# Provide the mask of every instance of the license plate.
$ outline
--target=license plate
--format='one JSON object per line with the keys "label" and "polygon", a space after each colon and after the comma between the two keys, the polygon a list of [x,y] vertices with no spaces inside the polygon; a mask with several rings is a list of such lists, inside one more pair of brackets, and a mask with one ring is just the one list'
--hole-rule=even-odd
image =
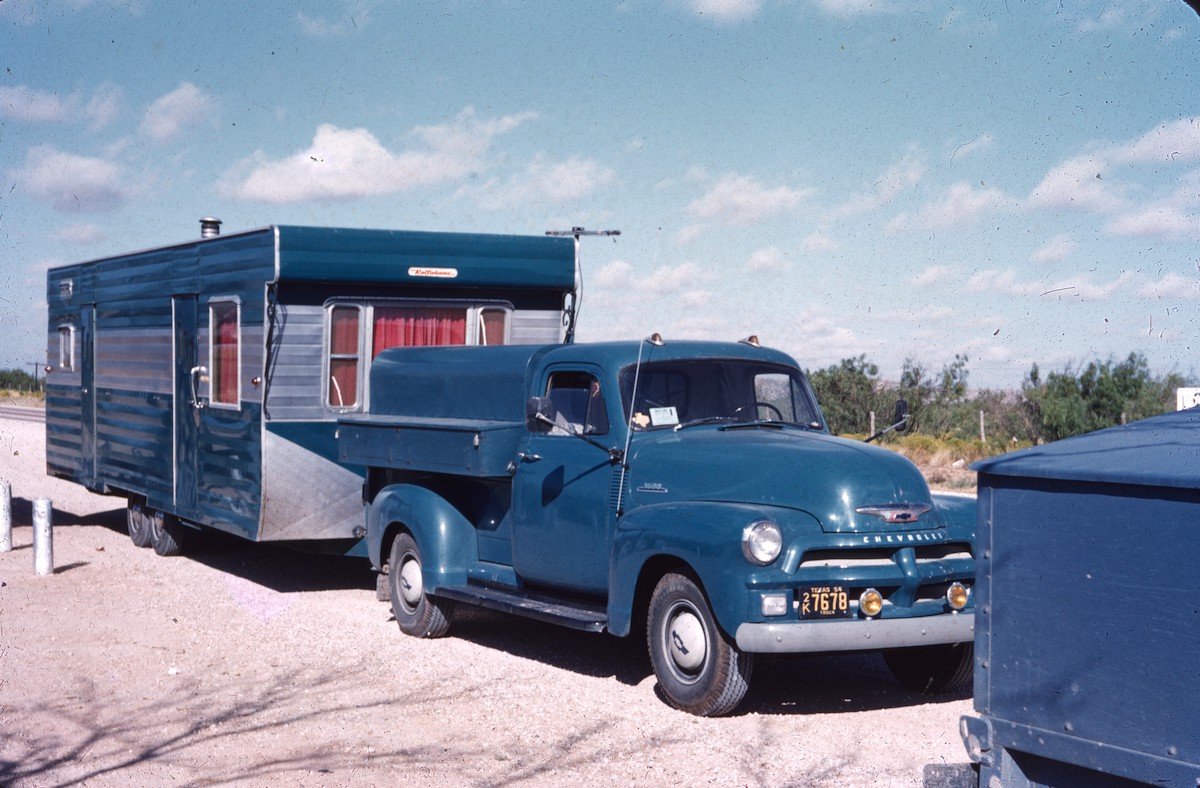
{"label": "license plate", "polygon": [[826,585],[804,587],[799,590],[799,618],[804,619],[814,619],[845,618],[850,616],[849,595],[846,586]]}

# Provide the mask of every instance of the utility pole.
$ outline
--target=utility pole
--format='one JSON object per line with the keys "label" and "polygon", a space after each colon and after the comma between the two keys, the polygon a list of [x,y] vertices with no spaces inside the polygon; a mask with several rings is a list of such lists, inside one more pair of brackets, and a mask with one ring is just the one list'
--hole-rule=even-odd
{"label": "utility pole", "polygon": [[28,362],[26,363],[34,368],[34,392],[38,391],[39,389],[38,371],[43,364],[40,362]]}

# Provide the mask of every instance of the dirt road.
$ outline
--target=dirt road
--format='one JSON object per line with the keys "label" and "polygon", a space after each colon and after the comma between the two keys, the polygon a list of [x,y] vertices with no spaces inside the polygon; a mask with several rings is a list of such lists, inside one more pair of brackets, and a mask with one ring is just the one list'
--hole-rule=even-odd
{"label": "dirt road", "polygon": [[[132,544],[125,533],[123,503],[44,476],[43,426],[0,419],[0,478],[12,485],[15,550],[0,554],[0,786],[310,785],[515,786],[605,785],[902,786],[967,785],[958,718],[972,709],[966,695],[929,702],[899,687],[876,655],[761,660],[747,701],[734,717],[701,720],[672,710],[657,698],[643,640],[589,635],[482,611],[461,616],[446,639],[422,641],[401,636],[386,604],[375,601],[373,577],[364,561],[313,557],[224,537],[207,539],[185,558],[161,558]],[[53,499],[55,574],[36,577],[31,546],[31,501],[42,495]]]}

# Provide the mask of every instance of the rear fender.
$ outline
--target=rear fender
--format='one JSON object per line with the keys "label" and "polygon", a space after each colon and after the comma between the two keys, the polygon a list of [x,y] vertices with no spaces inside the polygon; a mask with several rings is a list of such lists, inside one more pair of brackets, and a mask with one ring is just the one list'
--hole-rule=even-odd
{"label": "rear fender", "polygon": [[407,484],[398,484],[383,488],[370,505],[367,521],[367,540],[370,559],[374,567],[382,568],[393,541],[400,532],[406,530],[411,533],[421,553],[424,584],[428,591],[435,592],[439,586],[465,585],[468,568],[479,559],[475,527],[445,499],[423,487]]}

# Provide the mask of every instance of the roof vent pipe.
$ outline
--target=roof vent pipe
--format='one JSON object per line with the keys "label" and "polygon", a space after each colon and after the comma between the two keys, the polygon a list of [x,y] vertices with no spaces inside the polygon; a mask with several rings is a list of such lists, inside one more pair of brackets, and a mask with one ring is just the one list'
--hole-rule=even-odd
{"label": "roof vent pipe", "polygon": [[200,220],[201,234],[201,238],[210,238],[220,236],[220,230],[221,220],[211,217],[205,217]]}

